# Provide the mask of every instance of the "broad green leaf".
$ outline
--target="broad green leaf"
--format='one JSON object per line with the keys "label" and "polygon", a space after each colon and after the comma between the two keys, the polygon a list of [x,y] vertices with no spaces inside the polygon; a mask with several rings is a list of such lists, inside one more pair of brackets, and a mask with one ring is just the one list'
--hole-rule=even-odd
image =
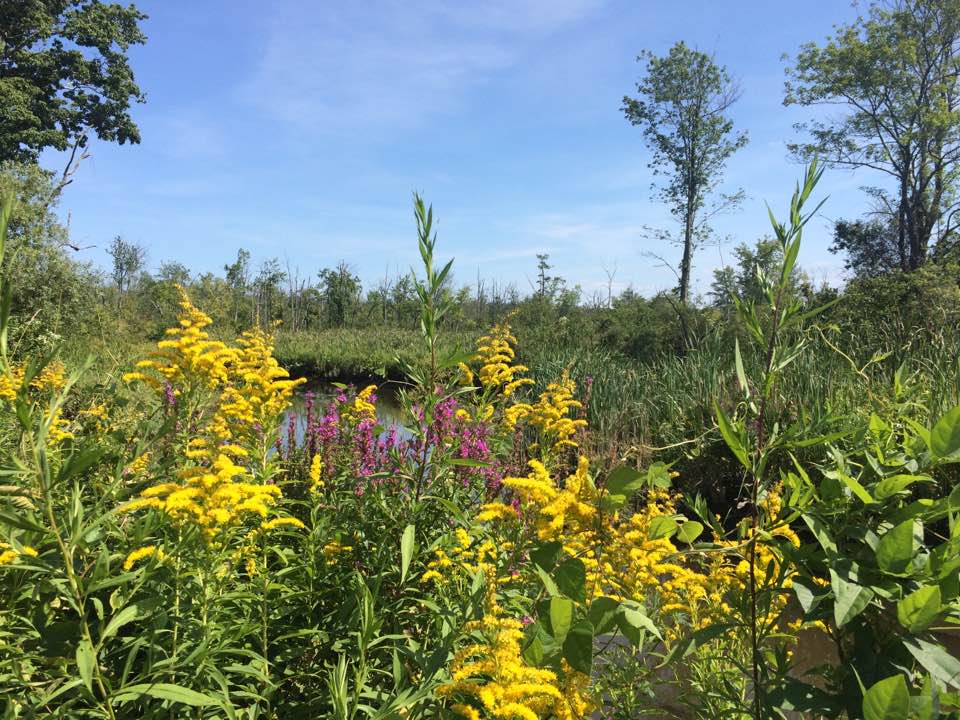
{"label": "broad green leaf", "polygon": [[661,634],[655,623],[640,609],[625,606],[621,606],[622,628],[624,624],[633,628],[646,630],[659,639],[663,639]]}
{"label": "broad green leaf", "polygon": [[644,483],[644,475],[635,469],[626,465],[622,465],[612,470],[608,476],[606,485],[608,492],[612,495],[623,495],[628,497],[638,490],[642,488]]}
{"label": "broad green leaf", "polygon": [[76,658],[78,673],[83,681],[88,691],[92,692],[92,684],[94,669],[96,662],[96,654],[94,649],[90,642],[86,639],[82,639],[79,643],[76,649]]}
{"label": "broad green leaf", "polygon": [[684,521],[680,527],[677,537],[680,541],[689,544],[694,542],[700,535],[704,528],[702,523],[695,521]]}
{"label": "broad green leaf", "polygon": [[939,586],[934,585],[922,587],[908,595],[897,603],[897,614],[899,622],[912,633],[919,633],[931,625],[941,611],[941,595]]}
{"label": "broad green leaf", "polygon": [[900,674],[886,678],[876,683],[868,689],[863,698],[863,710],[864,720],[907,720],[910,712],[910,697],[908,688],[905,678]]}
{"label": "broad green leaf", "polygon": [[620,605],[618,601],[610,597],[602,596],[593,600],[588,611],[588,618],[593,626],[596,634],[601,635],[610,631],[616,623],[617,619],[617,615]]}
{"label": "broad green leaf", "polygon": [[943,684],[951,686],[956,689],[960,689],[960,660],[949,653],[940,645],[929,642],[916,637],[903,638],[904,645],[914,657],[932,677]]}
{"label": "broad green leaf", "polygon": [[646,481],[649,486],[660,489],[669,489],[672,483],[669,470],[669,466],[659,461],[652,464],[647,470],[647,476]]}
{"label": "broad green leaf", "polygon": [[554,574],[556,584],[561,593],[581,603],[586,601],[586,570],[582,561],[577,558],[569,558],[559,565]]}
{"label": "broad green leaf", "polygon": [[563,656],[572,667],[588,676],[592,673],[594,628],[588,620],[581,620],[571,627],[563,643]]}
{"label": "broad green leaf", "polygon": [[869,604],[873,597],[873,592],[868,588],[844,579],[831,569],[831,584],[834,594],[834,615],[837,626],[842,627],[862,612]]}
{"label": "broad green leaf", "polygon": [[960,459],[960,406],[957,406],[941,418],[935,425],[931,433],[930,442],[931,450],[935,456],[941,459]]}
{"label": "broad green leaf", "polygon": [[897,475],[885,478],[879,481],[874,488],[874,495],[876,499],[881,501],[903,492],[911,485],[918,482],[932,482],[931,478],[927,476],[913,475]]}
{"label": "broad green leaf", "polygon": [[120,704],[145,697],[150,697],[175,702],[193,707],[202,707],[222,704],[218,700],[207,695],[176,684],[164,683],[154,684],[135,684],[121,689],[113,695],[114,702]]}
{"label": "broad green leaf", "polygon": [[877,562],[881,569],[894,574],[901,574],[907,569],[918,550],[922,536],[922,524],[918,521],[911,518],[895,526],[881,537],[876,550]]}
{"label": "broad green leaf", "polygon": [[683,638],[672,647],[669,653],[661,664],[661,667],[684,657],[698,648],[706,644],[715,638],[725,634],[730,631],[731,627],[728,623],[719,623],[702,628]]}
{"label": "broad green leaf", "polygon": [[521,647],[521,655],[528,664],[534,667],[539,667],[550,653],[548,648],[557,647],[550,636],[539,622],[535,622],[526,626]]}
{"label": "broad green leaf", "polygon": [[529,555],[531,560],[538,566],[547,571],[552,570],[556,563],[562,549],[562,543],[556,541],[552,541],[539,546],[530,551]]}
{"label": "broad green leaf", "polygon": [[415,546],[415,526],[409,523],[404,529],[401,540],[401,584],[405,581],[414,552]]}
{"label": "broad green leaf", "polygon": [[551,634],[556,641],[561,644],[566,637],[569,630],[573,623],[574,609],[574,602],[568,598],[560,597],[552,597],[549,602],[549,617]]}
{"label": "broad green leaf", "polygon": [[714,402],[715,413],[717,418],[718,427],[725,442],[730,450],[745,468],[750,469],[750,464],[748,454],[743,440],[741,436],[734,427],[731,421],[718,403]]}
{"label": "broad green leaf", "polygon": [[648,530],[648,538],[654,540],[674,535],[678,531],[678,526],[674,517],[670,516],[656,516],[651,521]]}

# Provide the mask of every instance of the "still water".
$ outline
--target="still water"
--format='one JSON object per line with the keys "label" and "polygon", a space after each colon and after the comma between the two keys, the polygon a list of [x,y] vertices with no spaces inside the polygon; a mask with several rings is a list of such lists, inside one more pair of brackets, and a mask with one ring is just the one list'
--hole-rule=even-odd
{"label": "still water", "polygon": [[[295,420],[296,437],[298,444],[302,441],[306,430],[306,394],[310,392],[314,393],[314,416],[323,415],[327,404],[332,400],[338,391],[337,387],[327,381],[313,380],[299,387],[285,416],[281,431],[286,439],[287,426],[292,416]],[[395,425],[402,426],[403,422],[402,411],[397,399],[398,384],[385,381],[378,384],[376,407],[378,421],[385,429]],[[401,428],[400,435],[407,435]],[[365,387],[367,382],[358,387]]]}

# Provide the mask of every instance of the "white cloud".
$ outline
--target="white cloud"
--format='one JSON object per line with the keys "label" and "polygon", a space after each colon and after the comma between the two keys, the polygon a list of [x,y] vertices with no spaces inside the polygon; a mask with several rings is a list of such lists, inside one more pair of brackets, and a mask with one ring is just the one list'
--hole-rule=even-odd
{"label": "white cloud", "polygon": [[458,108],[470,90],[518,61],[526,44],[579,19],[602,0],[500,0],[482,3],[399,2],[395,0],[381,0],[369,3],[312,4],[292,1],[280,7],[267,27],[263,53],[251,77],[241,86],[242,99],[297,129],[340,133],[378,128],[415,128],[428,117]]}

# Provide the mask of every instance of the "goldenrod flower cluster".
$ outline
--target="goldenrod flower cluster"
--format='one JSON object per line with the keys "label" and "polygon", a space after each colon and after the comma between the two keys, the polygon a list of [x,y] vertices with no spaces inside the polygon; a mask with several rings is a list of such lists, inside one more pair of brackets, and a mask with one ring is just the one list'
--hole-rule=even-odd
{"label": "goldenrod flower cluster", "polygon": [[342,543],[338,538],[325,544],[321,551],[328,562],[337,563],[341,556],[348,555],[353,552],[353,546]]}
{"label": "goldenrod flower cluster", "polygon": [[15,402],[18,391],[22,388],[24,377],[24,370],[22,366],[10,364],[5,372],[0,373],[0,398],[10,402]]}
{"label": "goldenrod flower cluster", "polygon": [[64,388],[67,382],[65,365],[60,361],[53,361],[44,367],[30,382],[30,387],[41,392],[55,392]]}
{"label": "goldenrod flower cluster", "polygon": [[37,557],[38,553],[33,547],[27,546],[23,546],[18,550],[8,543],[0,542],[0,566],[9,565],[14,563],[22,556],[33,557]]}
{"label": "goldenrod flower cluster", "polygon": [[[520,387],[533,384],[532,379],[515,377],[521,373],[526,372],[529,368],[520,364],[514,364],[516,339],[512,333],[508,323],[494,325],[489,334],[479,338],[476,354],[470,359],[480,366],[478,374],[481,385],[485,390],[500,392],[504,397],[509,397]],[[473,373],[464,366],[460,369],[466,371],[472,383]]]}
{"label": "goldenrod flower cluster", "polygon": [[[454,568],[460,569],[471,575],[480,572],[485,574],[496,571],[496,562],[499,551],[510,552],[513,548],[513,543],[503,542],[498,545],[488,538],[474,546],[474,539],[462,528],[456,528],[454,535],[456,543],[448,552],[442,548],[435,549],[435,559],[428,563],[427,570],[420,579],[423,584],[432,581],[439,584],[450,578],[449,571]],[[447,571],[446,575],[440,571]]]}
{"label": "goldenrod flower cluster", "polygon": [[538,400],[530,409],[527,415],[527,421],[538,430],[541,438],[541,444],[548,452],[563,447],[575,447],[578,445],[572,439],[579,430],[587,425],[586,420],[570,417],[570,411],[581,408],[582,404],[574,399],[575,383],[569,376],[568,371],[564,370],[560,379],[549,384]]}
{"label": "goldenrod flower cluster", "polygon": [[124,470],[124,474],[128,476],[135,477],[139,476],[145,472],[149,465],[151,454],[148,452],[144,452],[132,461]]}
{"label": "goldenrod flower cluster", "polygon": [[376,408],[371,399],[377,389],[376,385],[370,384],[358,393],[351,403],[344,405],[341,411],[342,417],[354,424],[356,424],[364,420],[376,420]]}
{"label": "goldenrod flower cluster", "polygon": [[323,464],[321,455],[318,453],[313,456],[309,470],[308,475],[311,482],[310,491],[316,493],[321,491],[325,485],[322,474]]}
{"label": "goldenrod flower cluster", "polygon": [[66,439],[74,437],[74,434],[68,430],[70,423],[62,417],[62,408],[57,407],[50,419],[48,434],[48,444],[53,447]]}
{"label": "goldenrod flower cluster", "polygon": [[[65,365],[60,361],[52,361],[40,370],[38,374],[32,378],[29,384],[29,389],[43,393],[57,392],[65,387],[67,381]],[[11,363],[6,372],[0,373],[0,398],[11,402],[15,400],[17,393],[23,386],[25,375],[25,368],[22,364]]]}
{"label": "goldenrod flower cluster", "polygon": [[139,497],[120,509],[130,512],[144,508],[153,508],[164,512],[175,522],[199,526],[208,540],[212,540],[225,530],[242,523],[250,516],[265,518],[280,496],[280,490],[277,486],[238,481],[237,477],[245,474],[244,468],[236,465],[228,455],[220,453],[210,468],[197,466],[186,468],[180,472],[181,483],[170,482],[158,484],[143,491]]}
{"label": "goldenrod flower cluster", "polygon": [[438,688],[438,695],[459,701],[451,706],[454,711],[470,720],[486,717],[507,720],[538,720],[549,717],[566,720],[585,717],[591,707],[583,692],[590,679],[566,667],[568,680],[561,686],[553,670],[531,667],[523,661],[520,651],[523,634],[521,621],[502,616],[496,597],[497,581],[495,571],[487,571],[487,585],[483,618],[466,624],[465,631],[479,635],[479,640],[460,649],[454,657],[451,669],[451,682]]}
{"label": "goldenrod flower cluster", "polygon": [[[162,511],[178,523],[193,524],[201,528],[206,538],[211,541],[224,531],[253,517],[265,518],[280,496],[279,487],[244,480],[251,474],[238,462],[249,456],[248,447],[264,439],[288,405],[295,387],[302,381],[291,380],[274,358],[271,338],[261,330],[246,332],[238,339],[236,348],[211,339],[206,329],[212,320],[192,304],[182,289],[179,327],[169,329],[153,357],[137,364],[138,372],[126,374],[125,379],[144,381],[167,397],[172,389],[173,397],[186,397],[185,393],[202,392],[212,393],[207,404],[212,410],[194,431],[195,435],[187,444],[185,458],[197,463],[178,472],[178,482],[166,482],[147,489],[123,509],[131,511],[147,507]],[[131,466],[130,471],[139,470],[139,458]]]}
{"label": "goldenrod flower cluster", "polygon": [[124,571],[129,571],[138,563],[143,560],[155,557],[158,562],[163,562],[167,556],[162,549],[152,545],[141,547],[130,552],[124,560],[123,567]]}

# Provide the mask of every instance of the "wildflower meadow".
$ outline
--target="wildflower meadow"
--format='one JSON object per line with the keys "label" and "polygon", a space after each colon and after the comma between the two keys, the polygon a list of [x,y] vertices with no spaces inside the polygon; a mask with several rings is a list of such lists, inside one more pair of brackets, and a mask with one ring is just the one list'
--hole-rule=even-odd
{"label": "wildflower meadow", "polygon": [[[960,662],[948,645],[960,622],[960,492],[955,485],[960,452],[960,407],[927,424],[919,401],[877,399],[868,412],[844,423],[802,414],[786,425],[768,415],[789,367],[805,353],[818,314],[785,294],[820,171],[814,163],[795,192],[785,222],[772,221],[783,259],[756,301],[737,300],[736,315],[748,332],[727,351],[740,396],[733,407],[713,407],[716,427],[741,479],[732,511],[721,517],[700,495],[684,494],[680,473],[664,461],[646,464],[604,452],[587,419],[591,393],[564,369],[538,393],[507,317],[466,348],[451,348],[440,339],[450,301],[442,287],[452,264],[437,267],[433,210],[414,198],[421,268],[417,275],[422,352],[396,393],[403,422],[384,427],[378,416],[378,385],[339,385],[332,394],[316,395],[277,364],[270,326],[224,340],[209,316],[180,289],[176,322],[148,354],[117,376],[82,385],[96,359],[72,368],[52,354],[13,359],[7,334],[9,301],[0,317],[0,344],[4,455],[0,491],[0,704],[4,718],[450,718],[520,720],[638,717],[688,712],[704,718],[861,717],[872,720],[948,717],[960,705]],[[795,661],[814,638],[832,648],[832,657],[801,668]],[[296,393],[306,396],[300,415],[285,415]],[[3,207],[1,239],[13,206],[9,197]]]}

